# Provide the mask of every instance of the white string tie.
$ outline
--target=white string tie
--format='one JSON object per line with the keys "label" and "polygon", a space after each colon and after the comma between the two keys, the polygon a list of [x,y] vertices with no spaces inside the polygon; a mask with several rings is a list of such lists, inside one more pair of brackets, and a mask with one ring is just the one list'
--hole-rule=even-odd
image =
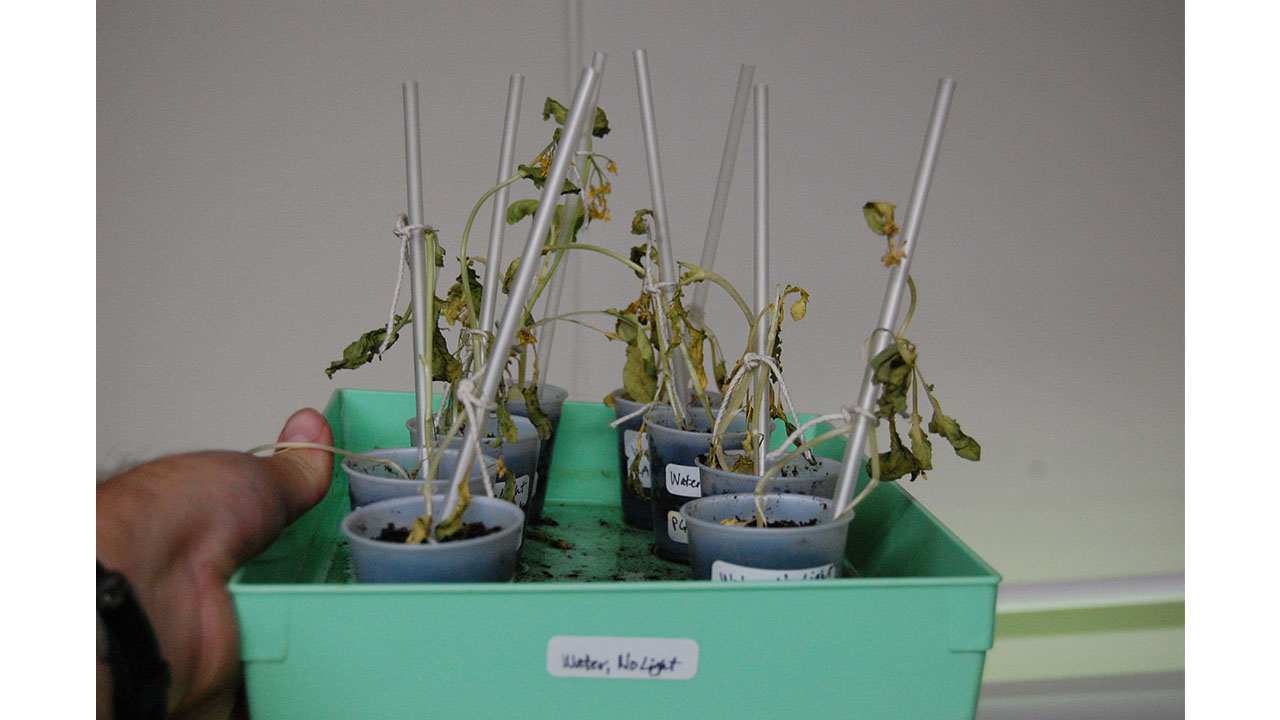
{"label": "white string tie", "polygon": [[[493,403],[483,403],[477,393],[475,384],[471,377],[464,377],[457,382],[454,394],[466,417],[468,428],[466,438],[472,437],[471,432],[475,432],[473,443],[473,462],[480,462],[483,482],[487,495],[492,498],[496,496],[480,444],[480,436],[484,429],[480,422],[480,418],[487,418],[487,410],[497,406]],[[451,514],[458,504],[460,484],[469,481],[470,471],[462,473],[461,480],[451,485],[447,494],[445,516]],[[483,376],[483,364],[475,375]]]}
{"label": "white string tie", "polygon": [[783,442],[778,449],[766,452],[766,465],[773,465],[778,459],[791,452],[790,446],[802,438],[809,429],[824,423],[833,423],[842,421],[844,425],[852,424],[854,415],[858,412],[857,408],[845,407],[838,411],[816,417],[798,426]]}
{"label": "white string tie", "polygon": [[383,342],[378,352],[379,356],[385,352],[391,341],[395,318],[395,311],[401,291],[405,272],[405,267],[410,264],[411,255],[409,244],[413,231],[434,232],[434,228],[420,224],[409,224],[407,216],[401,213],[398,218],[393,234],[401,239],[401,243],[398,261],[398,273]]}
{"label": "white string tie", "polygon": [[[458,381],[455,396],[467,419],[468,427],[467,437],[474,437],[473,444],[475,458],[481,465],[483,480],[487,494],[491,497],[496,496],[480,445],[480,438],[484,430],[481,419],[487,419],[489,410],[497,407],[495,402],[483,402],[476,390],[475,384],[471,377],[464,377]],[[456,488],[450,488],[450,498],[454,496]],[[475,374],[483,376],[483,366]]]}
{"label": "white string tie", "polygon": [[[734,390],[744,377],[760,366],[766,367],[773,378],[783,403],[785,412],[789,413],[793,420],[798,422],[798,416],[780,367],[772,357],[754,352],[748,352],[743,355],[740,363],[732,375],[723,393],[722,399],[716,415],[714,427],[719,427]],[[779,457],[797,434],[793,432],[791,437],[777,450],[766,454],[766,459]],[[813,463],[812,452],[805,450],[805,459]],[[806,429],[817,423],[811,423],[804,427]]]}
{"label": "white string tie", "polygon": [[[651,222],[645,221],[646,250],[642,258],[645,275],[642,287],[644,292],[653,297],[654,320],[659,337],[666,338],[672,337],[665,299],[665,289],[678,287],[677,279],[673,278],[659,281],[655,280],[655,274],[651,259],[652,251],[656,249],[656,239],[655,230]],[[674,379],[666,371],[665,366],[675,360],[668,357],[668,363],[662,363],[654,403],[658,401],[665,390],[669,396],[669,401],[676,416],[678,425],[683,425],[683,418],[687,417],[684,399],[681,395],[682,388],[675,388]]]}

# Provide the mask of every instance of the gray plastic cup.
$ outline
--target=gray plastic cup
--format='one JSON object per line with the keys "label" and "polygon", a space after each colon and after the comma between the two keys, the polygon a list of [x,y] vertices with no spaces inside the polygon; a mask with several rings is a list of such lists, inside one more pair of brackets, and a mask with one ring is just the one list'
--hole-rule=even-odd
{"label": "gray plastic cup", "polygon": [[[405,480],[381,460],[390,460],[401,466],[407,473],[413,474],[419,470],[419,455],[416,447],[371,450],[356,456],[349,456],[342,461],[342,468],[347,476],[349,496],[352,510],[372,503],[400,497],[422,497],[423,478]],[[457,462],[458,452],[454,449],[446,449],[442,453],[437,475],[432,485],[434,494],[446,492]],[[488,495],[484,486],[481,464],[473,463],[468,479],[469,489],[474,496]],[[495,492],[499,492],[494,459],[486,457],[484,461],[495,484]]]}
{"label": "gray plastic cup", "polygon": [[[647,453],[647,443],[643,447],[639,442],[639,433],[644,419],[643,415],[637,415],[615,426],[619,461],[619,474],[621,485],[621,504],[624,522],[628,525],[642,529],[652,529],[652,501],[650,491],[650,465]],[[613,391],[615,418],[622,418],[639,411],[645,404],[625,398],[625,389],[619,388]],[[631,472],[634,463],[636,472]]]}
{"label": "gray plastic cup", "polygon": [[[678,562],[688,562],[687,528],[679,508],[690,499],[701,497],[700,474],[695,464],[696,458],[709,452],[714,418],[701,408],[691,409],[692,430],[678,428],[674,413],[669,406],[656,406],[648,414],[646,424],[650,465],[652,473],[652,527],[655,539],[655,550],[660,557]],[[745,413],[731,420],[723,441],[724,448],[740,448],[747,435]]]}
{"label": "gray plastic cup", "polygon": [[[551,464],[563,406],[569,395],[568,390],[561,387],[544,383],[538,387],[538,404],[551,423],[551,434],[547,439],[541,439],[534,482],[534,491],[526,512],[529,522],[534,523],[540,518],[550,481],[549,470]],[[528,417],[527,403],[519,392],[512,392],[507,401],[507,409],[513,416]]]}
{"label": "gray plastic cup", "polygon": [[[653,525],[653,506],[651,494],[651,476],[647,442],[641,443],[640,433],[644,415],[636,415],[616,426],[623,519],[626,524],[641,529],[651,529]],[[621,418],[633,415],[647,404],[628,399],[624,387],[613,391],[615,418]],[[721,394],[715,391],[706,391],[714,412],[721,398]],[[695,401],[691,396],[688,402],[692,406]],[[665,403],[658,403],[659,408],[668,405]],[[632,473],[633,463],[636,469]]]}
{"label": "gray plastic cup", "polygon": [[[515,503],[524,511],[534,495],[539,453],[541,443],[535,426],[525,417],[512,417],[518,432],[516,443],[499,442],[496,415],[491,415],[486,435],[480,442],[482,454],[495,459],[502,459],[516,479]],[[410,435],[410,446],[418,445],[418,418],[414,417],[405,422]],[[465,440],[464,432],[460,432],[449,444],[449,448],[458,448]]]}
{"label": "gray plastic cup", "polygon": [[691,565],[695,579],[719,581],[827,579],[841,577],[849,525],[855,513],[850,512],[835,522],[830,521],[833,500],[808,495],[788,494],[768,494],[763,496],[766,521],[788,520],[803,523],[816,520],[815,524],[803,527],[745,527],[721,525],[719,521],[733,518],[749,520],[755,517],[755,496],[751,492],[708,496],[688,502],[680,508],[687,524]]}
{"label": "gray plastic cup", "polygon": [[[814,465],[802,456],[786,464],[778,474],[774,475],[764,489],[764,493],[795,494],[811,495],[828,498],[832,497],[841,468],[841,462],[830,458],[814,455]],[[707,458],[703,456],[697,459],[696,464],[700,472],[702,496],[736,493],[754,493],[759,480],[759,475],[738,473],[710,467],[704,462]],[[741,451],[725,453],[731,465],[741,455]]]}
{"label": "gray plastic cup", "polygon": [[[349,544],[356,580],[363,583],[490,582],[507,582],[514,577],[523,525],[523,512],[511,502],[485,497],[473,497],[462,517],[463,522],[481,522],[488,526],[498,526],[501,530],[481,537],[434,544],[409,544],[376,540],[386,524],[411,528],[414,520],[425,512],[425,501],[419,496],[393,499],[360,507],[342,520],[341,529]],[[445,497],[441,495],[433,499],[437,518],[445,511]]]}

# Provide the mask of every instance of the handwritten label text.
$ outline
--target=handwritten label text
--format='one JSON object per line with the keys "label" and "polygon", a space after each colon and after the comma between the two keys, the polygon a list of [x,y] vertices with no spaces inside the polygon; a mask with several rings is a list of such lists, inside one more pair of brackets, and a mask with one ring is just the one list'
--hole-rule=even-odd
{"label": "handwritten label text", "polygon": [[638,440],[639,432],[634,430],[624,430],[624,445],[627,467],[629,473],[638,452],[641,456],[637,469],[641,486],[647,489],[651,487],[651,474],[648,453],[640,451]]}
{"label": "handwritten label text", "polygon": [[614,679],[651,679],[684,680],[693,678],[697,671],[699,648],[697,643],[690,639],[587,636],[554,636],[548,642],[546,663],[549,674],[559,677]]}
{"label": "handwritten label text", "polygon": [[666,467],[666,489],[670,494],[686,497],[696,498],[701,496],[700,475],[698,467],[669,464]]}
{"label": "handwritten label text", "polygon": [[782,570],[756,568],[734,564],[721,560],[715,560],[712,565],[711,581],[752,581],[756,580],[773,581],[787,581],[837,578],[835,564],[829,564],[813,567]]}

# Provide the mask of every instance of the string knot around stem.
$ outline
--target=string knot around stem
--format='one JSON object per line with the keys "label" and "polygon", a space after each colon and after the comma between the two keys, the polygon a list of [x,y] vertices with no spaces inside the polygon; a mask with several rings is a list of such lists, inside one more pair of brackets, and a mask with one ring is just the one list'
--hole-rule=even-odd
{"label": "string knot around stem", "polygon": [[[454,393],[456,401],[460,404],[468,424],[467,437],[473,437],[474,460],[480,462],[485,489],[490,497],[495,497],[492,481],[480,447],[480,436],[484,428],[481,420],[488,417],[488,411],[497,407],[495,402],[484,402],[478,392],[474,381],[471,376],[461,378],[457,383]],[[456,494],[455,489],[451,487],[449,493],[449,509],[456,505],[455,498]],[[482,377],[484,372],[483,364],[474,375]],[[469,472],[464,474],[464,479],[469,476]]]}
{"label": "string knot around stem", "polygon": [[[743,355],[739,365],[735,370],[723,393],[722,399],[716,415],[714,427],[719,427],[731,397],[735,388],[749,373],[762,366],[768,369],[784,406],[784,411],[790,415],[795,423],[798,424],[798,414],[791,399],[787,385],[780,366],[773,357],[755,352],[748,352]],[[793,437],[789,437],[778,450],[766,453],[766,459],[780,457],[781,453],[794,437],[798,437],[797,433],[792,433]],[[807,461],[814,462],[812,454],[807,449],[804,454]],[[760,467],[757,471],[762,473],[765,469]],[[807,430],[812,424],[803,427]],[[767,443],[767,438],[761,440]]]}
{"label": "string knot around stem", "polygon": [[423,224],[410,224],[408,217],[404,214],[399,214],[396,225],[393,231],[394,234],[405,242],[412,238],[412,232],[420,230],[426,233],[432,233],[437,232],[435,228],[429,225]]}
{"label": "string knot around stem", "polygon": [[382,343],[378,351],[379,356],[386,351],[392,341],[395,318],[395,313],[402,287],[405,269],[411,262],[410,240],[414,231],[435,232],[434,228],[420,224],[410,224],[406,215],[400,213],[393,234],[401,240],[397,261],[398,271],[387,323]]}

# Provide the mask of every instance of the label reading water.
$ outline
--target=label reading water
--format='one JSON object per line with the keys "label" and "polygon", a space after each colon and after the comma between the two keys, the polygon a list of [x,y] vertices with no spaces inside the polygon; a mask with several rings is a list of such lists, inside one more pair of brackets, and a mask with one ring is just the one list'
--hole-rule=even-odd
{"label": "label reading water", "polygon": [[667,464],[665,476],[667,491],[674,495],[695,498],[701,497],[700,476],[698,468],[694,466]]}
{"label": "label reading water", "polygon": [[678,510],[669,510],[667,518],[667,530],[669,539],[677,543],[688,544],[687,525],[686,520]]}
{"label": "label reading water", "polygon": [[629,473],[636,456],[639,452],[641,456],[637,469],[641,486],[647,490],[651,487],[651,474],[648,453],[640,453],[638,442],[639,432],[635,430],[624,430],[624,448],[627,467]]}
{"label": "label reading water", "polygon": [[721,560],[717,560],[712,563],[711,576],[711,581],[753,581],[757,580],[774,581],[786,581],[828,579],[836,577],[836,567],[831,564],[808,568],[781,570],[764,569],[738,565]]}
{"label": "label reading water", "polygon": [[556,677],[619,679],[690,680],[698,673],[699,646],[695,640],[680,638],[610,637],[598,636],[554,636],[548,641],[546,663],[548,673]]}

